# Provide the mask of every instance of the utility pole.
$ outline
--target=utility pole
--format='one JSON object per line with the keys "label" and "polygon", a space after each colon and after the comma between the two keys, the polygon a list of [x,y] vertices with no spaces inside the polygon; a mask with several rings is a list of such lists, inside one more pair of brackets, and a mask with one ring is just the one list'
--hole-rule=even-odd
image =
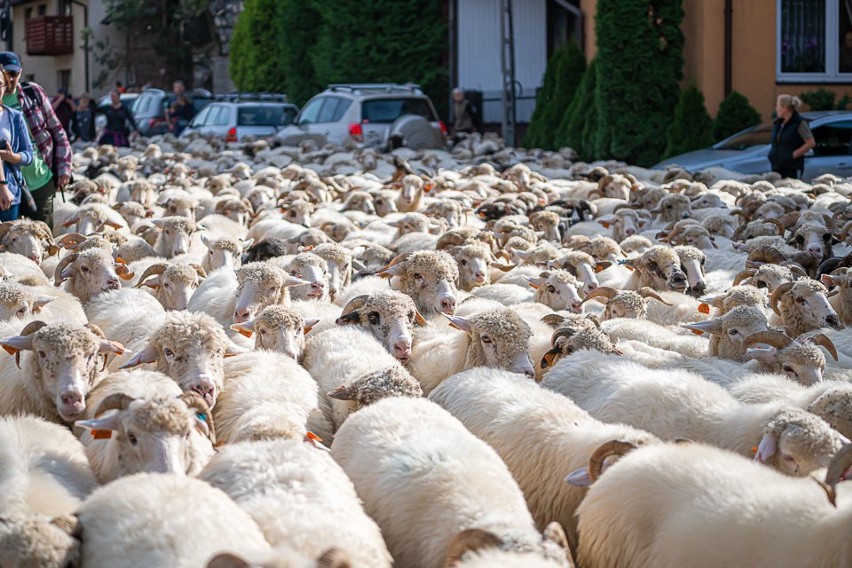
{"label": "utility pole", "polygon": [[502,126],[503,136],[508,146],[516,146],[516,121],[515,62],[514,39],[512,12],[512,0],[499,0],[500,4],[501,44],[501,56],[503,87],[502,98],[503,109]]}

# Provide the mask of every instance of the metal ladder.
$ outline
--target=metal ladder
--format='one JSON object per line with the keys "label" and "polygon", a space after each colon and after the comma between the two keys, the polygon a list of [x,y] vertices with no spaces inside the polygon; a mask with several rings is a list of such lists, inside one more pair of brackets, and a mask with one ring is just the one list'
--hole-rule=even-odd
{"label": "metal ladder", "polygon": [[515,62],[512,0],[500,0],[501,57],[502,75],[503,82],[502,99],[503,110],[502,115],[502,127],[503,137],[508,146],[516,146],[516,123]]}

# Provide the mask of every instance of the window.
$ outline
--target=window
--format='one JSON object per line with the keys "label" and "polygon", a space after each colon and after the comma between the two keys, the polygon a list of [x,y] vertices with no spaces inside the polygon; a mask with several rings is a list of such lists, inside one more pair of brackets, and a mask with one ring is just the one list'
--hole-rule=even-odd
{"label": "window", "polygon": [[322,106],[325,101],[326,97],[321,97],[310,101],[302,110],[298,122],[300,124],[309,124],[317,122],[317,118],[320,112]]}
{"label": "window", "polygon": [[402,98],[398,99],[375,99],[362,102],[362,121],[369,123],[391,123],[404,114],[411,114],[418,115],[430,121],[434,121],[438,120],[434,116],[427,100],[418,98]]}
{"label": "window", "polygon": [[70,91],[71,79],[71,70],[58,70],[58,84],[60,88],[66,89],[66,91]]}
{"label": "window", "polygon": [[211,124],[215,126],[226,126],[229,124],[230,112],[230,108],[225,106],[217,108],[218,112],[214,117],[212,113],[217,111],[211,111]]}
{"label": "window", "polygon": [[29,7],[25,9],[24,15],[24,19],[27,20],[31,19],[33,16],[33,7]]}
{"label": "window", "polygon": [[780,82],[849,82],[852,78],[852,0],[777,0],[777,34],[776,79]]}
{"label": "window", "polygon": [[817,143],[813,151],[815,156],[850,156],[850,141],[852,141],[852,121],[839,121],[820,126],[813,129],[814,138]]}
{"label": "window", "polygon": [[238,108],[238,114],[237,125],[242,126],[280,126],[282,123],[282,117],[284,108],[281,106],[243,106]]}
{"label": "window", "polygon": [[38,16],[45,16],[47,12],[47,5],[45,4],[42,4],[37,7],[38,12]]}
{"label": "window", "polygon": [[743,150],[760,145],[767,145],[771,143],[772,124],[756,125],[715,145],[714,148],[722,150]]}
{"label": "window", "polygon": [[193,119],[190,124],[195,127],[203,126],[210,112],[211,108],[209,106],[204,109],[197,115]]}
{"label": "window", "polygon": [[326,101],[321,110],[317,119],[317,122],[324,123],[334,122],[338,107],[342,106],[345,101],[338,97],[327,97]]}

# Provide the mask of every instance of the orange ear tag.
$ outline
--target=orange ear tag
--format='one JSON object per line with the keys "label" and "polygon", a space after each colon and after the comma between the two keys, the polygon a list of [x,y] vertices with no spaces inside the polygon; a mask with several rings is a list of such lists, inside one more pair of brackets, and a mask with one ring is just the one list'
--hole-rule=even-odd
{"label": "orange ear tag", "polygon": [[103,429],[95,429],[91,431],[92,437],[97,440],[104,439],[110,439],[112,435],[112,431]]}
{"label": "orange ear tag", "polygon": [[19,349],[5,345],[1,347],[10,355],[14,355],[18,353]]}
{"label": "orange ear tag", "polygon": [[693,334],[700,336],[703,335],[704,332],[699,330],[691,330]]}
{"label": "orange ear tag", "polygon": [[245,330],[246,329],[238,329],[237,331],[242,335],[248,338],[251,338],[253,334],[253,332]]}
{"label": "orange ear tag", "polygon": [[708,314],[710,313],[710,305],[706,303],[701,303],[698,308],[699,313]]}

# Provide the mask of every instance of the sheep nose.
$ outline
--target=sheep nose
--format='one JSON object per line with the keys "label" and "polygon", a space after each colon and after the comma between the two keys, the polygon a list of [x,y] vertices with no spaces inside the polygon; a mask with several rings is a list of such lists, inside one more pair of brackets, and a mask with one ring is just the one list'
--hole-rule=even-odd
{"label": "sheep nose", "polygon": [[393,355],[396,359],[403,360],[407,361],[411,356],[412,352],[412,347],[408,341],[396,341],[393,346]]}
{"label": "sheep nose", "polygon": [[697,282],[693,288],[693,291],[697,293],[701,293],[705,291],[706,287],[706,283],[702,280],[702,281]]}
{"label": "sheep nose", "polygon": [[587,293],[591,292],[598,288],[598,285],[595,283],[587,283],[585,286]]}
{"label": "sheep nose", "polygon": [[689,212],[685,212],[684,214],[683,212],[682,218],[685,219],[689,218]]}
{"label": "sheep nose", "polygon": [[630,236],[631,236],[635,234],[635,229],[629,227],[625,229],[625,235]]}
{"label": "sheep nose", "polygon": [[173,250],[174,256],[175,256],[187,253],[184,247],[175,247],[174,252]]}
{"label": "sheep nose", "polygon": [[38,264],[40,264],[41,260],[41,259],[40,255],[34,253],[30,253],[32,254],[27,255],[29,259],[37,263]]}
{"label": "sheep nose", "polygon": [[234,312],[234,323],[241,323],[247,321],[250,317],[251,314],[249,309],[241,308],[237,308]]}
{"label": "sheep nose", "polygon": [[671,279],[673,283],[680,284],[686,281],[686,278],[684,274],[680,273],[676,273],[672,275]]}
{"label": "sheep nose", "polygon": [[533,371],[532,370],[528,370],[523,373],[527,378],[535,380],[535,375]]}
{"label": "sheep nose", "polygon": [[440,303],[442,312],[451,314],[454,313],[456,305],[456,299],[453,297],[446,297],[441,299]]}
{"label": "sheep nose", "polygon": [[581,313],[582,309],[582,303],[580,302],[572,302],[571,307],[571,311],[574,313]]}
{"label": "sheep nose", "polygon": [[838,316],[836,314],[832,314],[826,317],[826,324],[830,327],[836,330],[844,329],[840,321]]}
{"label": "sheep nose", "polygon": [[84,398],[83,394],[78,391],[68,391],[61,394],[61,401],[64,406],[77,408],[83,406]]}
{"label": "sheep nose", "polygon": [[215,401],[215,386],[206,381],[201,381],[193,384],[190,388],[190,390],[199,394],[203,398],[210,408],[212,408]]}
{"label": "sheep nose", "polygon": [[485,274],[481,272],[477,272],[474,274],[474,278],[475,282],[479,283],[483,283],[485,280]]}
{"label": "sheep nose", "polygon": [[111,290],[116,290],[120,288],[120,284],[118,279],[114,277],[110,277],[107,281],[106,284],[107,288]]}
{"label": "sheep nose", "polygon": [[815,256],[821,257],[823,254],[822,248],[817,246],[810,246],[812,247],[808,247],[807,252]]}

